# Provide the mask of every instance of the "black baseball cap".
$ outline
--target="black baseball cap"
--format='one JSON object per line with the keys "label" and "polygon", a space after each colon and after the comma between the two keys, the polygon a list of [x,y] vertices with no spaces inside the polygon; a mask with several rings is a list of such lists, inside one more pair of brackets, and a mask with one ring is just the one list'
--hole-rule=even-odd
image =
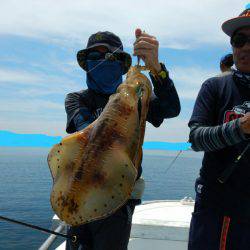
{"label": "black baseball cap", "polygon": [[82,69],[83,68],[86,72],[87,69],[86,64],[86,58],[88,51],[98,46],[105,46],[110,52],[120,54],[121,58],[124,63],[124,67],[123,74],[127,73],[128,70],[131,65],[132,61],[131,55],[123,51],[123,45],[119,37],[113,33],[108,31],[102,32],[100,31],[94,34],[93,34],[89,37],[87,45],[85,49],[78,51],[77,55],[77,59],[78,63]]}
{"label": "black baseball cap", "polygon": [[250,26],[250,4],[247,4],[246,9],[237,17],[230,19],[226,21],[222,24],[222,29],[228,36],[232,37],[232,36],[235,32],[237,30],[244,27]]}

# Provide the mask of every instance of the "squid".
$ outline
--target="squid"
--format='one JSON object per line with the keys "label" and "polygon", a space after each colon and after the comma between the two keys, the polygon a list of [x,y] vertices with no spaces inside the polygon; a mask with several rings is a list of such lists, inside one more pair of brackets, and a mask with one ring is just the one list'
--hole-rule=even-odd
{"label": "squid", "polygon": [[76,226],[107,217],[113,213],[118,209],[129,199],[134,186],[142,159],[142,146],[145,132],[146,120],[152,89],[149,79],[141,72],[144,68],[138,65],[130,68],[127,74],[126,80],[118,87],[116,93],[111,95],[108,102],[100,116],[92,123],[84,129],[66,137],[59,143],[53,146],[48,155],[48,163],[53,181],[53,185],[50,198],[51,205],[54,211],[61,220],[72,226]]}

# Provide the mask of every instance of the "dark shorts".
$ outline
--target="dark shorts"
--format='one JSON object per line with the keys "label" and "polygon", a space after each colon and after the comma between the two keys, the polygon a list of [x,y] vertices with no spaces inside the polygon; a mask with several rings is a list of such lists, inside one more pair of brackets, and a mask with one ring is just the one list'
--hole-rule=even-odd
{"label": "dark shorts", "polygon": [[206,207],[201,200],[201,194],[196,191],[196,195],[195,208],[192,217],[190,225],[189,239],[188,250],[250,250],[250,223],[237,220],[238,219],[226,216],[221,212],[215,209]]}
{"label": "dark shorts", "polygon": [[78,239],[78,243],[74,244],[68,239],[66,246],[66,250],[74,250],[78,249],[89,250],[127,250],[127,246],[129,241],[130,234],[132,221],[132,217],[136,203],[132,200],[129,200],[126,204],[110,216],[104,219],[98,220],[81,226],[68,228],[68,235],[77,235]]}

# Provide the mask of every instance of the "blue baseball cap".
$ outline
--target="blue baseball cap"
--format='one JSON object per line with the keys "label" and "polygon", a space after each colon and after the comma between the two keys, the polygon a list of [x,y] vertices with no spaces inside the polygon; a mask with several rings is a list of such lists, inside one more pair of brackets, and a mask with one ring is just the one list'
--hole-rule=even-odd
{"label": "blue baseball cap", "polygon": [[222,57],[221,56],[220,64],[223,64],[229,67],[233,66],[234,62],[233,58],[233,54],[229,53],[230,54],[227,54]]}

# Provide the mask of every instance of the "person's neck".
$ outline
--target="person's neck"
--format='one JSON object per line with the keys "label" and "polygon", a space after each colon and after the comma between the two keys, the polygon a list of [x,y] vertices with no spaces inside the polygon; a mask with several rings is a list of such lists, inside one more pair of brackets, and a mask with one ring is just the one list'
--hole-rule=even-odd
{"label": "person's neck", "polygon": [[102,96],[107,98],[108,97],[113,94],[104,93],[95,91],[95,90],[88,88],[88,90],[96,94],[97,95]]}
{"label": "person's neck", "polygon": [[250,76],[250,71],[242,71],[238,69],[237,70],[238,72],[244,75]]}

